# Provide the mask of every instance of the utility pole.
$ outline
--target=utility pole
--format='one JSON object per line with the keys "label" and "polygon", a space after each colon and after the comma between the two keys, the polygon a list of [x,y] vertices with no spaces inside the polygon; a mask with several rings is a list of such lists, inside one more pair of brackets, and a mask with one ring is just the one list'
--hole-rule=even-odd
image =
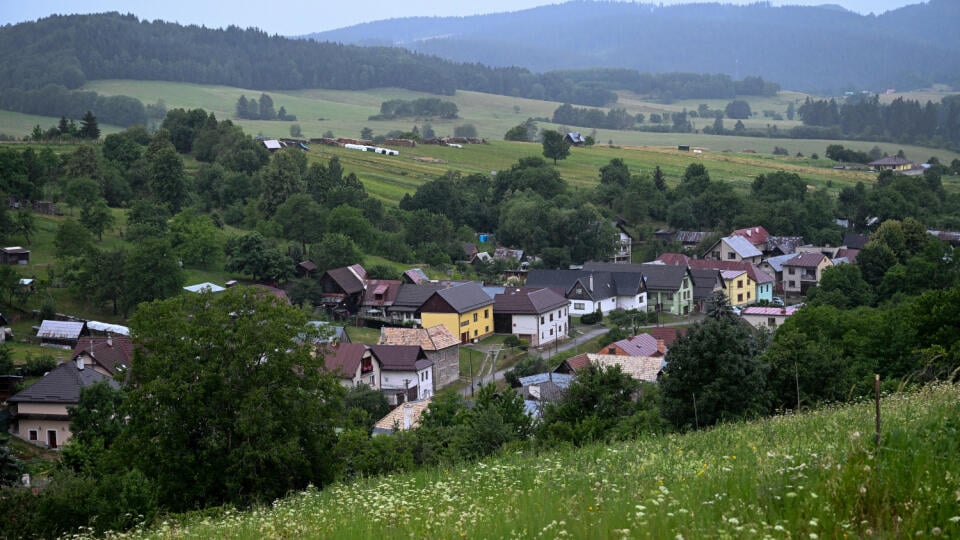
{"label": "utility pole", "polygon": [[468,347],[468,354],[470,369],[470,378],[471,398],[474,394],[474,388],[473,371],[472,362],[473,350]]}

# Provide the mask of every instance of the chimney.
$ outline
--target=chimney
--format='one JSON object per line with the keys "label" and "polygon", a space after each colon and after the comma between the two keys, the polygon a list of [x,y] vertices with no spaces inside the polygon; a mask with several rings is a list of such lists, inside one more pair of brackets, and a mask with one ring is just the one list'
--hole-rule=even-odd
{"label": "chimney", "polygon": [[84,364],[84,356],[81,354],[77,356],[76,361],[75,360],[77,369],[81,371],[84,370],[85,365]]}
{"label": "chimney", "polygon": [[108,347],[112,347],[113,346],[112,335],[108,335],[106,342]]}
{"label": "chimney", "polygon": [[666,349],[665,342],[663,339],[657,339],[657,352],[661,354],[665,354],[666,353]]}
{"label": "chimney", "polygon": [[403,404],[403,424],[404,430],[408,430],[411,428],[412,420],[412,405],[408,402]]}
{"label": "chimney", "polygon": [[594,289],[593,277],[593,273],[589,274],[589,289],[592,293]]}

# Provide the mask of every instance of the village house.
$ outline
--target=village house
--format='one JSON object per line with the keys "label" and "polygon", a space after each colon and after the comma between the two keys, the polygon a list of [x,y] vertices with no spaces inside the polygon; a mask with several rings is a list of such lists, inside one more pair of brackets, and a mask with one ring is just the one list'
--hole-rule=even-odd
{"label": "village house", "polygon": [[642,281],[645,294],[643,298],[643,307],[617,306],[623,309],[639,309],[653,311],[664,311],[679,315],[687,315],[693,311],[693,281],[688,268],[658,264],[618,264],[589,262],[584,265],[584,270],[615,272],[617,276],[630,274],[642,276]]}
{"label": "village house", "polygon": [[76,360],[62,363],[32,385],[9,398],[8,402],[11,406],[10,427],[11,433],[19,438],[34,444],[53,449],[58,448],[69,441],[72,435],[68,407],[76,406],[79,402],[81,390],[102,382],[118,389],[119,384],[110,377],[95,369],[89,369],[83,356],[78,356]]}
{"label": "village house", "polygon": [[755,288],[755,284],[746,272],[742,270],[722,270],[721,277],[724,283],[725,295],[730,306],[743,306],[757,301],[754,295]]}
{"label": "village house", "polygon": [[634,356],[586,353],[572,357],[564,361],[555,369],[554,373],[575,375],[579,372],[586,369],[592,364],[602,368],[607,368],[618,365],[622,372],[639,381],[655,383],[659,378],[660,374],[665,366],[665,362],[661,356],[640,357]]}
{"label": "village house", "polygon": [[477,282],[467,282],[441,289],[433,293],[421,307],[421,318],[424,326],[444,325],[452,333],[459,336],[461,343],[467,343],[472,340],[479,340],[493,333],[493,300]]}
{"label": "village house", "polygon": [[509,288],[502,294],[494,295],[494,329],[495,333],[512,334],[528,341],[531,346],[539,348],[567,339],[569,335],[569,303],[565,297],[548,288],[535,289],[529,288],[518,289]]}
{"label": "village house", "polygon": [[[692,272],[705,270],[724,271],[745,271],[754,284],[754,288],[751,295],[753,302],[772,301],[776,280],[772,274],[764,271],[761,267],[755,264],[743,261],[728,261],[709,259],[694,259],[682,254],[672,253],[665,253],[656,258],[658,262],[674,265],[687,265]],[[706,284],[703,284],[704,290],[699,291],[701,295],[707,293],[705,289]]]}
{"label": "village house", "polygon": [[374,345],[369,347],[381,364],[381,391],[387,398],[391,406],[396,406],[409,401],[423,400],[432,397],[434,393],[433,364],[422,349],[416,345],[411,346],[403,345]]}
{"label": "village house", "polygon": [[441,285],[427,282],[420,284],[413,284],[403,283],[398,289],[397,294],[392,303],[385,308],[388,318],[395,323],[402,324],[422,324],[422,313],[421,309],[425,302],[437,291],[443,289]]}
{"label": "village house", "polygon": [[439,390],[459,381],[459,340],[444,325],[436,325],[426,328],[403,328],[383,327],[378,341],[379,345],[415,345],[420,347],[433,364],[433,372],[432,379],[435,390]]}
{"label": "village house", "polygon": [[617,231],[614,243],[614,253],[609,257],[608,262],[617,263],[632,263],[632,249],[633,237],[627,230],[623,220],[618,220],[613,223]]}
{"label": "village house", "polygon": [[347,388],[364,384],[379,391],[381,387],[381,363],[367,345],[356,343],[338,343],[330,345],[326,345],[322,347],[326,369],[337,376],[341,385]]}
{"label": "village house", "polygon": [[363,317],[380,318],[386,317],[387,311],[392,305],[398,295],[401,284],[401,280],[375,280],[371,279],[366,281],[366,287],[361,305],[361,313]]}
{"label": "village house", "polygon": [[363,300],[366,283],[366,270],[360,265],[353,265],[325,271],[318,281],[322,291],[322,298],[321,303],[331,312],[341,317],[356,314],[359,310]]}
{"label": "village house", "polygon": [[811,287],[819,285],[824,269],[833,265],[830,259],[821,252],[801,253],[783,263],[783,290],[786,295],[805,295]]}
{"label": "village house", "polygon": [[763,253],[745,238],[737,235],[721,238],[703,255],[704,259],[712,259],[720,261],[742,261],[754,263],[758,263],[762,261]]}
{"label": "village house", "polygon": [[118,336],[91,336],[80,338],[71,355],[71,362],[83,362],[84,369],[91,369],[106,376],[113,378],[125,372],[130,367],[133,356],[133,342],[129,336],[122,335]]}
{"label": "village house", "polygon": [[741,313],[741,317],[755,328],[765,327],[773,331],[780,326],[802,306],[802,303],[794,306],[778,307],[766,307],[754,306],[745,308]]}

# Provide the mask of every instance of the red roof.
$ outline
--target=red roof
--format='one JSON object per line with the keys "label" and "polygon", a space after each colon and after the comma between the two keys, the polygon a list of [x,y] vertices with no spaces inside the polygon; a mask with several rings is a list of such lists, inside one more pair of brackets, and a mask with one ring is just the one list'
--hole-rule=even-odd
{"label": "red roof", "polygon": [[364,355],[368,350],[368,346],[360,343],[337,343],[339,344],[329,345],[322,350],[326,367],[329,372],[339,372],[339,376],[343,378],[352,379],[356,374]]}
{"label": "red roof", "polygon": [[677,253],[662,253],[656,260],[668,265],[681,266],[689,266],[692,259],[685,255]]}
{"label": "red roof", "polygon": [[133,345],[130,336],[114,336],[110,337],[81,337],[70,356],[72,361],[82,354],[91,357],[111,375],[115,374],[120,366],[130,367],[133,354]]}
{"label": "red roof", "polygon": [[663,340],[666,347],[668,347],[680,336],[685,336],[687,332],[687,327],[654,327],[646,330],[646,333],[659,340]]}
{"label": "red roof", "polygon": [[732,235],[742,236],[755,246],[765,246],[770,235],[768,231],[763,226],[757,226],[733,231]]}

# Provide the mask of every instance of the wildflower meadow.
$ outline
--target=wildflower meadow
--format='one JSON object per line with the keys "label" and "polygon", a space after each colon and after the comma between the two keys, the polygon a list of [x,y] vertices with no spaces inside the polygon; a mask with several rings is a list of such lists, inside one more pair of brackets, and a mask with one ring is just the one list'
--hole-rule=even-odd
{"label": "wildflower meadow", "polygon": [[781,416],[750,423],[730,424],[691,434],[641,438],[632,442],[559,449],[537,454],[507,451],[478,463],[361,480],[293,494],[269,506],[243,511],[221,509],[194,515],[169,516],[161,521],[112,537],[178,538],[591,538],[614,539],[651,538],[825,538],[960,537],[960,386],[935,385],[916,391],[888,396],[882,400],[882,436],[877,447],[873,403],[829,407],[800,415]]}

